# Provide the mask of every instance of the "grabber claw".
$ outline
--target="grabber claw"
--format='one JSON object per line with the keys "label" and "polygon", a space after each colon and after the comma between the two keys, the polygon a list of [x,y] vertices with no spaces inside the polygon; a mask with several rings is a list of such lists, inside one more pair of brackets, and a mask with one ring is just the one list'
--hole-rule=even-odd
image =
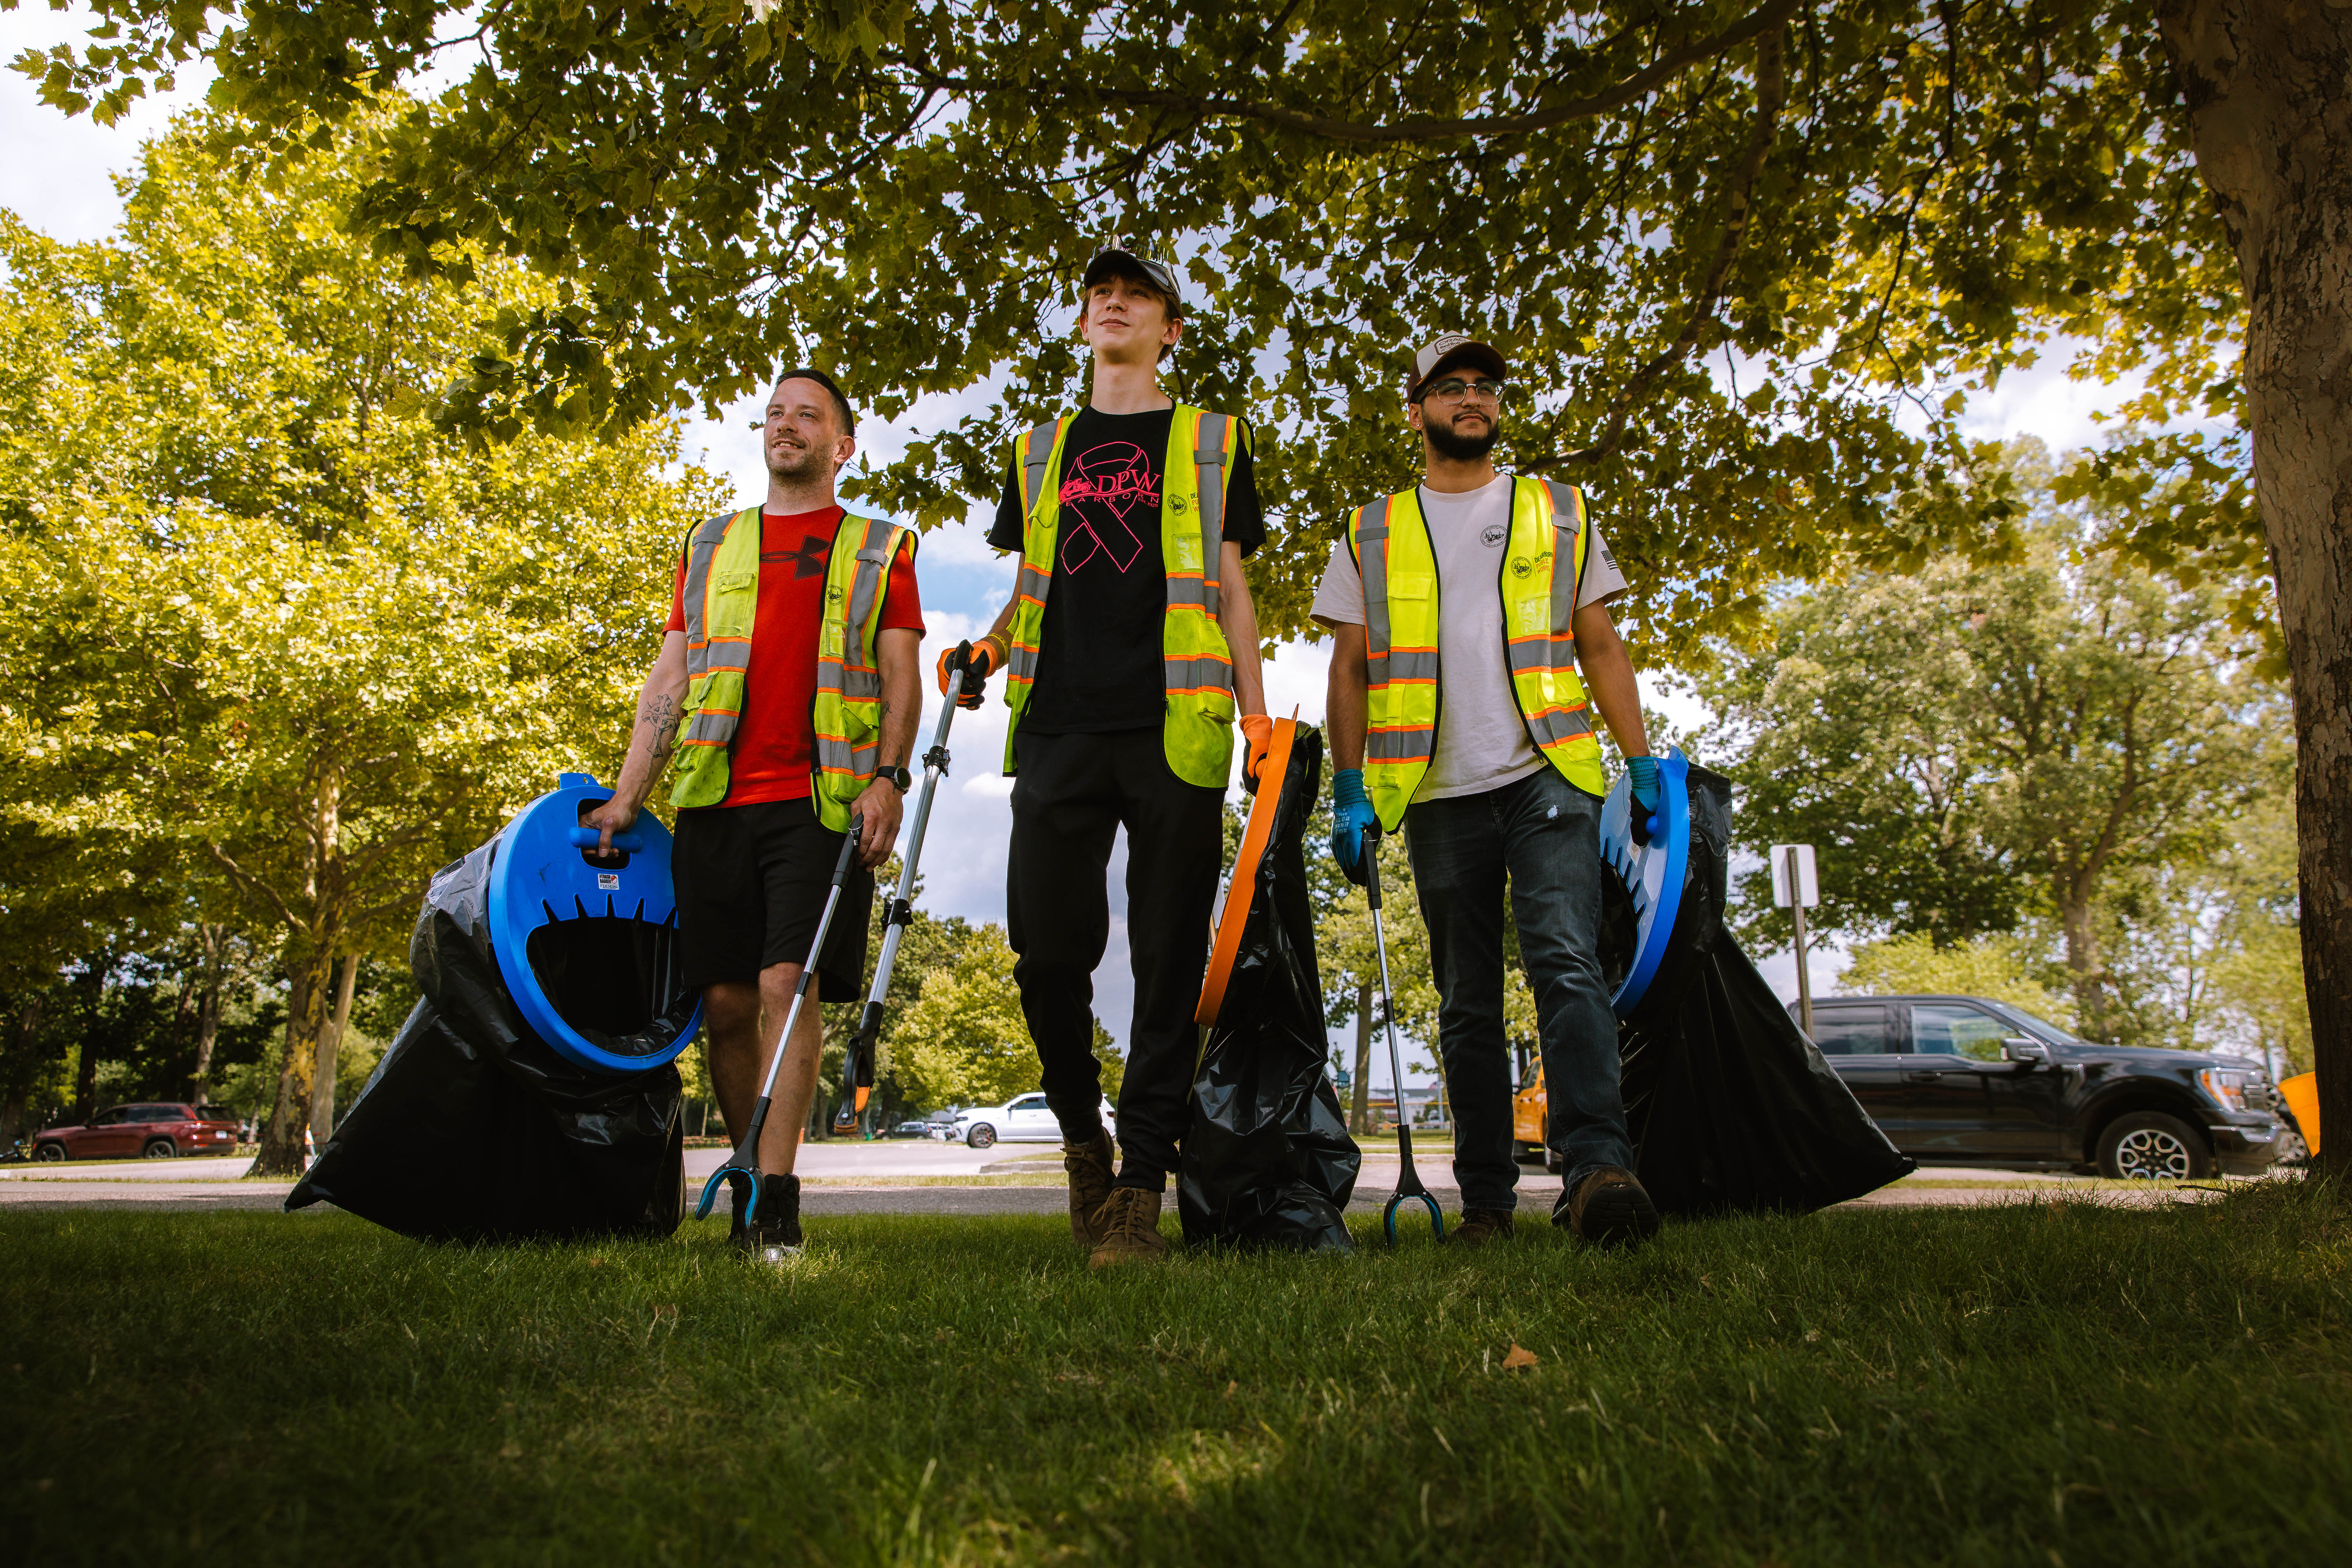
{"label": "grabber claw", "polygon": [[1424,1190],[1417,1190],[1412,1193],[1397,1192],[1388,1199],[1383,1210],[1383,1219],[1386,1239],[1391,1246],[1395,1246],[1397,1238],[1396,1215],[1399,1205],[1409,1197],[1416,1198],[1427,1206],[1433,1224],[1435,1239],[1442,1242],[1444,1237],[1444,1226],[1442,1210],[1436,1200]]}
{"label": "grabber claw", "polygon": [[760,1187],[756,1173],[730,1163],[715,1170],[706,1183],[697,1211],[697,1220],[707,1218],[712,1209],[720,1183],[726,1181],[737,1199],[736,1211],[730,1225],[730,1236],[739,1235],[754,1221]]}

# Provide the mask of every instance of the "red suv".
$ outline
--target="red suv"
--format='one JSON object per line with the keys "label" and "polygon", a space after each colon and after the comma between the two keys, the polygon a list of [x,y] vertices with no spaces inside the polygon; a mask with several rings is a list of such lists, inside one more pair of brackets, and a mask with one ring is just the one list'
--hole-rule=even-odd
{"label": "red suv", "polygon": [[177,1102],[120,1105],[102,1110],[83,1125],[42,1130],[36,1136],[31,1157],[37,1161],[141,1157],[167,1158],[181,1155],[232,1152],[237,1142],[237,1127],[234,1112],[219,1107],[200,1107]]}

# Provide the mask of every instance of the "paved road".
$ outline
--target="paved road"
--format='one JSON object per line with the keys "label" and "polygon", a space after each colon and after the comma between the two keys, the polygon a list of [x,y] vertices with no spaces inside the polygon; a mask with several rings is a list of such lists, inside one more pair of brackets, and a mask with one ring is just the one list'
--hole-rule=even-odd
{"label": "paved road", "polygon": [[[976,1214],[1062,1212],[1064,1198],[1057,1150],[1005,1144],[987,1151],[912,1140],[809,1145],[801,1152],[797,1167],[807,1181],[803,1208],[812,1215],[866,1213]],[[199,1159],[0,1166],[0,1208],[79,1208],[183,1211],[280,1209],[293,1183],[246,1180],[247,1158]],[[2214,1188],[2118,1191],[2072,1176],[1931,1168],[1842,1207],[1961,1206],[2048,1195],[2130,1207],[2206,1200]],[[1399,1167],[1391,1150],[1368,1149],[1352,1209],[1377,1211],[1394,1186]],[[1557,1181],[1531,1169],[1521,1175],[1520,1205],[1531,1222],[1543,1215],[1558,1194]],[[1459,1207],[1444,1152],[1417,1163],[1434,1194],[1451,1214]],[[721,1149],[696,1149],[686,1155],[688,1187],[695,1190],[726,1155]]]}

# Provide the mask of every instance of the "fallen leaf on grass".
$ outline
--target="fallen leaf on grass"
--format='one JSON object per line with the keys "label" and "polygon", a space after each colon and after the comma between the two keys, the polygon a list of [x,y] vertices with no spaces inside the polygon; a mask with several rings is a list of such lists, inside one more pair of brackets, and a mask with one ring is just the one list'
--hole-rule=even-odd
{"label": "fallen leaf on grass", "polygon": [[1224,1397],[1229,1400],[1234,1397],[1238,1388],[1237,1380],[1230,1380],[1224,1392]]}
{"label": "fallen leaf on grass", "polygon": [[1539,1359],[1537,1354],[1514,1342],[1502,1362],[1503,1370],[1517,1370],[1536,1365]]}
{"label": "fallen leaf on grass", "polygon": [[499,1452],[500,1458],[512,1459],[521,1457],[522,1450],[519,1443],[509,1442],[503,1446]]}

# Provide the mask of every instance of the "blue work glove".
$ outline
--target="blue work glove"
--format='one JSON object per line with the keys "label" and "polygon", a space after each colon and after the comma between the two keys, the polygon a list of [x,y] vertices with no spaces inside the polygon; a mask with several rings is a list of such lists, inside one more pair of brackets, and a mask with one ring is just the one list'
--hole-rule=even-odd
{"label": "blue work glove", "polygon": [[1377,817],[1364,790],[1362,769],[1339,769],[1333,775],[1333,852],[1348,879],[1359,886],[1366,885],[1366,875],[1361,858],[1365,827],[1377,825]]}
{"label": "blue work glove", "polygon": [[1652,825],[1663,804],[1663,793],[1657,761],[1654,756],[1643,755],[1627,759],[1633,806],[1632,815],[1633,835],[1637,842],[1647,844],[1653,831]]}

